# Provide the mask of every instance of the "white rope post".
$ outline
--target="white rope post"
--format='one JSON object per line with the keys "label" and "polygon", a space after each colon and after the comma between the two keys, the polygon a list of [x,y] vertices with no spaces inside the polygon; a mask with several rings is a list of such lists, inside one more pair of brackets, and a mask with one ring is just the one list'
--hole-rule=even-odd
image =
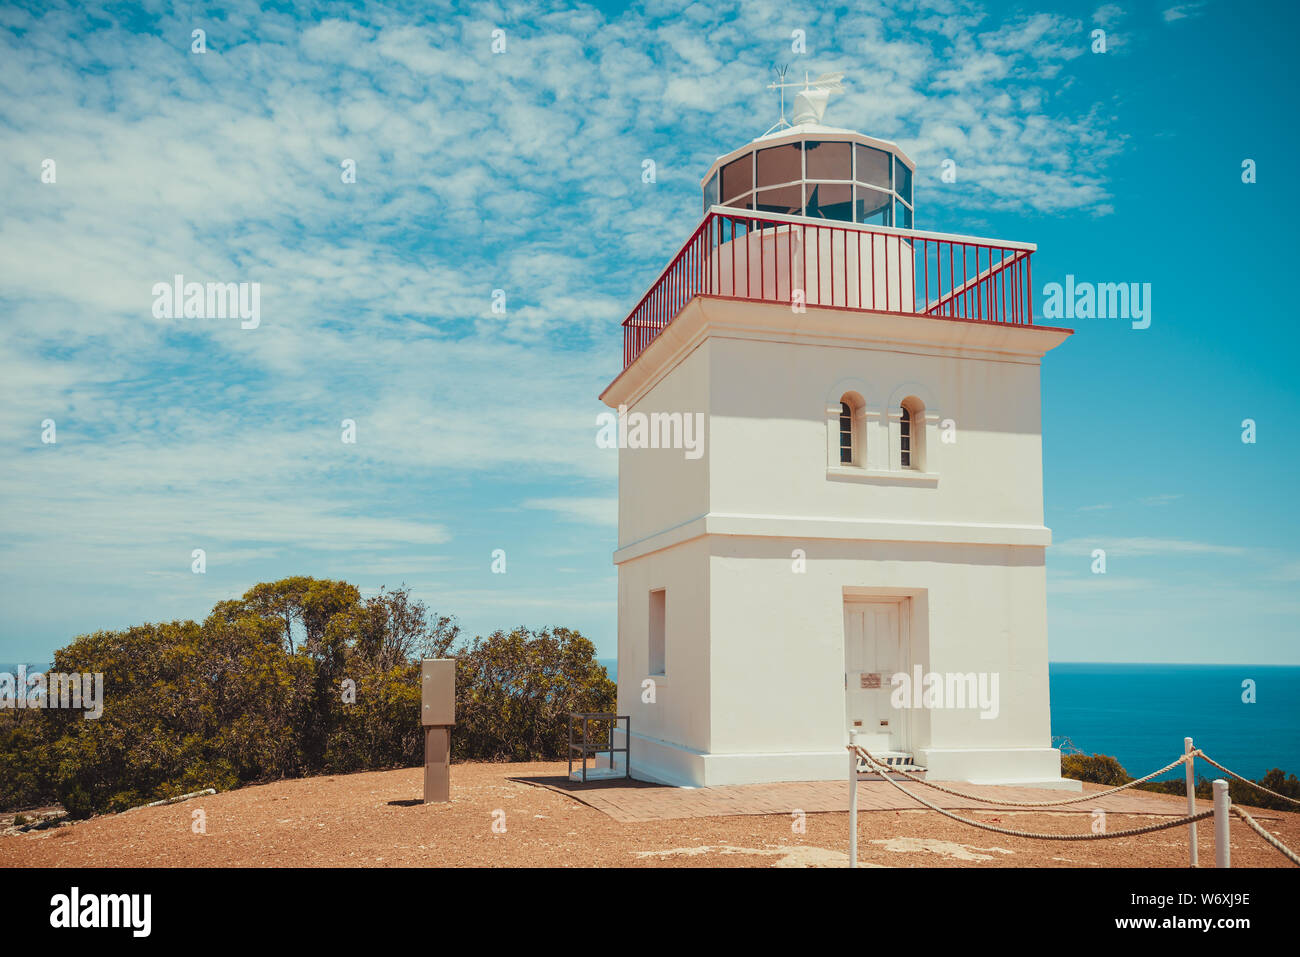
{"label": "white rope post", "polygon": [[[849,842],[849,867],[857,868],[858,779],[856,750],[849,750],[849,812],[850,833]],[[856,746],[856,730],[849,729],[849,742],[851,748]]]}
{"label": "white rope post", "polygon": [[1230,868],[1229,818],[1230,802],[1228,781],[1221,779],[1217,779],[1212,782],[1214,801],[1215,850],[1216,868]]}
{"label": "white rope post", "polygon": [[[1185,763],[1186,785],[1186,791],[1189,815],[1196,815],[1195,792],[1194,758],[1192,754],[1194,750],[1193,739],[1185,736],[1184,742],[1187,759]],[[1198,867],[1198,843],[1196,821],[1189,823],[1190,859],[1190,866],[1194,868]]]}

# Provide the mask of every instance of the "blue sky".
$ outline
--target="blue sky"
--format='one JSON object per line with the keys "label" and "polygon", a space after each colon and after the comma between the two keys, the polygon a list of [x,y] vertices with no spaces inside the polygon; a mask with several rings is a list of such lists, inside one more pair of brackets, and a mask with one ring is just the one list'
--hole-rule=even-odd
{"label": "blue sky", "polygon": [[[81,631],[204,614],[217,601],[288,573],[345,578],[368,592],[402,583],[474,634],[517,624],[576,626],[614,655],[616,454],[594,446],[597,394],[620,369],[622,317],[699,220],[699,178],[712,160],[764,131],[776,120],[769,65],[847,73],[847,93],[832,102],[826,121],[897,141],[915,161],[919,227],[1038,242],[1034,281],[1151,282],[1152,327],[1086,319],[1043,368],[1050,639],[1053,660],[1300,663],[1296,483],[1295,319],[1289,299],[1297,220],[1295,89],[1286,65],[1299,17],[1289,5],[1166,2],[1157,4],[902,2],[838,8],[796,3],[516,4],[141,4],[130,13],[34,2],[0,10],[0,238],[1,660],[42,660]],[[179,273],[191,279],[262,283],[261,326],[243,331],[236,320],[155,320],[150,287]],[[1090,573],[1092,549],[1107,549],[1107,575]],[[1258,442],[1240,442],[1242,419],[1257,420]],[[207,574],[191,573],[192,549],[206,549]],[[207,54],[189,52],[194,28],[206,30]],[[1107,52],[1091,53],[1090,31],[1107,30]],[[341,420],[357,421],[357,443],[340,442]],[[340,161],[356,160],[357,183],[340,182]],[[58,444],[41,443],[42,420],[55,419]],[[506,550],[507,574],[491,574],[492,550]],[[791,30],[806,31],[807,53],[790,52]],[[1245,158],[1257,161],[1258,183],[1240,181]],[[957,182],[939,180],[943,159],[957,162]],[[57,182],[40,182],[44,159],[56,160]],[[644,158],[656,161],[657,183],[641,182]],[[505,316],[490,310],[496,288],[507,292]],[[506,30],[506,52],[491,53],[496,28]]]}

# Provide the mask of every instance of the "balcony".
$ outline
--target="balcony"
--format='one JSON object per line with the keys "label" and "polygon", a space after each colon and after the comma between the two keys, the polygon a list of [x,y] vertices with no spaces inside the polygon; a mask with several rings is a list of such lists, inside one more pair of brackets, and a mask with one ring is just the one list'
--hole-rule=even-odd
{"label": "balcony", "polygon": [[705,296],[752,302],[785,304],[798,311],[805,307],[866,311],[964,321],[1032,325],[1032,283],[1030,259],[1036,245],[957,235],[712,207],[689,239],[623,322],[625,370],[694,297]]}

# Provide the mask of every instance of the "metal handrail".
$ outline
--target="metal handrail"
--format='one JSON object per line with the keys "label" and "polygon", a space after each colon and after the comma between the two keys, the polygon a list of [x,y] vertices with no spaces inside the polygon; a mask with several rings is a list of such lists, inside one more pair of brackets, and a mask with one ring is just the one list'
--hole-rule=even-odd
{"label": "metal handrail", "polygon": [[714,205],[624,319],[624,368],[628,367],[692,300],[700,296],[804,306],[1019,325],[1032,325],[1031,257],[1035,244],[963,235],[750,211]]}

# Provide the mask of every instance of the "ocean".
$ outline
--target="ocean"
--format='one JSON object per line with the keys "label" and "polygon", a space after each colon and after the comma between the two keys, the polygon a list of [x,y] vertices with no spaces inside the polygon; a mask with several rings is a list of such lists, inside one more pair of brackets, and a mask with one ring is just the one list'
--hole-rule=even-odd
{"label": "ocean", "polygon": [[[1283,666],[1050,663],[1049,668],[1053,735],[1065,736],[1082,751],[1113,755],[1133,776],[1142,776],[1172,761],[1182,750],[1184,736],[1191,736],[1198,747],[1221,764],[1255,780],[1274,767],[1300,776],[1300,666]],[[1243,681],[1254,682],[1255,704],[1243,703]],[[1197,772],[1211,778],[1221,773],[1210,766],[1198,762]],[[1182,774],[1181,767],[1166,777]]]}
{"label": "ocean", "polygon": [[[1132,776],[1141,777],[1169,763],[1182,753],[1184,736],[1193,736],[1196,745],[1225,766],[1256,780],[1275,766],[1300,777],[1300,666],[1050,663],[1049,668],[1052,736],[1067,738],[1079,750],[1114,756]],[[1244,680],[1254,681],[1256,703],[1242,702]],[[617,659],[598,659],[614,680],[617,676]],[[1212,777],[1213,767],[1198,761],[1197,774]],[[1177,777],[1183,773],[1181,767],[1163,777]]]}

